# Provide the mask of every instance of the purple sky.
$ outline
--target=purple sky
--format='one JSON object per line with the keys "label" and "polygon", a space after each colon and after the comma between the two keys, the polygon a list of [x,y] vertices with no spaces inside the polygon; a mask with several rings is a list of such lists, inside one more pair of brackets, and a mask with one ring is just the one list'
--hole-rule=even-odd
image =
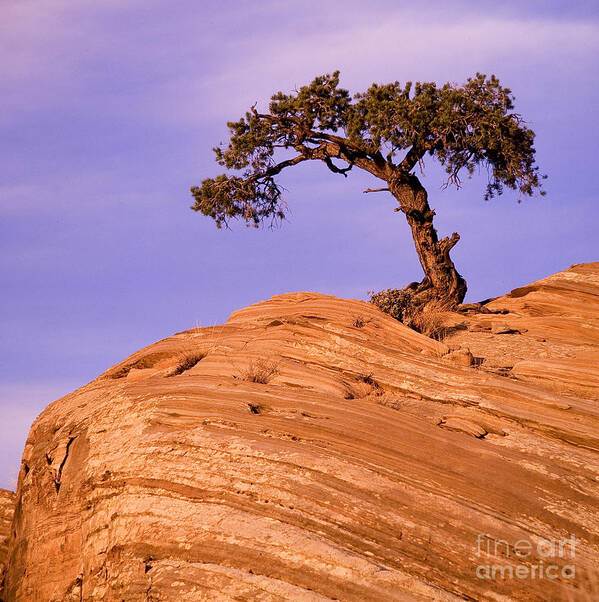
{"label": "purple sky", "polygon": [[361,190],[374,182],[354,172],[345,180],[320,165],[302,165],[282,177],[291,211],[288,222],[275,231],[234,226],[232,231],[218,231],[211,220],[190,211],[189,187],[223,170],[214,162],[211,148],[226,138],[226,120],[236,119],[256,101],[265,101],[277,90],[289,91],[323,73],[341,69],[343,86],[358,92],[373,82],[428,80],[462,82],[477,71],[496,74],[516,95],[516,106],[537,133],[537,161],[547,175],[547,196],[517,204],[514,193],[484,203],[484,177],[468,180],[462,190],[440,190],[441,174],[429,160],[425,179],[441,236],[457,230],[463,237],[452,256],[468,283],[470,301],[493,296],[574,264],[598,259],[596,181],[599,10],[595,1],[420,2],[374,1],[368,9],[363,1],[248,2],[120,0],[4,0],[0,24],[1,232],[2,323],[0,370],[0,487],[12,487],[29,424],[47,403],[85,383],[137,349],[182,329],[224,322],[231,311],[279,293],[306,290],[364,299],[367,290],[401,286],[422,277],[408,228],[388,194],[362,195]]}

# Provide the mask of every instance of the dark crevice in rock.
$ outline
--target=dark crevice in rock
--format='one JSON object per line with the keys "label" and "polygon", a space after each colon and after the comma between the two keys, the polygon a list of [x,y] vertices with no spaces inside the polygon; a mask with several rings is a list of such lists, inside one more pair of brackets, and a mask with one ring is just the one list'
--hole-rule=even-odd
{"label": "dark crevice in rock", "polygon": [[177,366],[169,376],[176,376],[180,375],[194,367],[197,364],[206,357],[206,353],[191,353],[180,358]]}
{"label": "dark crevice in rock", "polygon": [[55,480],[55,486],[57,494],[59,493],[60,489],[63,469],[65,465],[69,455],[70,448],[73,442],[76,438],[76,436],[72,437],[70,436],[66,446],[65,455],[59,467]]}
{"label": "dark crevice in rock", "polygon": [[164,352],[158,352],[156,353],[152,353],[114,370],[106,375],[107,378],[118,379],[126,377],[132,369],[146,369],[154,367],[158,362],[169,357],[171,354]]}

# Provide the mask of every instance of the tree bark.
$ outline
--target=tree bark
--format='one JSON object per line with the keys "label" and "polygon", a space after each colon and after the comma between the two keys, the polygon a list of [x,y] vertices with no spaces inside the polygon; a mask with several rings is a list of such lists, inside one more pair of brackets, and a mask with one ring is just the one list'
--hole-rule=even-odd
{"label": "tree bark", "polygon": [[390,191],[399,202],[398,210],[404,213],[411,229],[416,249],[425,277],[419,284],[410,286],[415,305],[424,305],[435,300],[450,309],[455,307],[463,301],[467,288],[466,282],[457,271],[449,253],[459,240],[459,236],[456,232],[449,237],[439,240],[433,224],[434,211],[429,206],[427,192],[414,174],[403,174],[389,182]]}

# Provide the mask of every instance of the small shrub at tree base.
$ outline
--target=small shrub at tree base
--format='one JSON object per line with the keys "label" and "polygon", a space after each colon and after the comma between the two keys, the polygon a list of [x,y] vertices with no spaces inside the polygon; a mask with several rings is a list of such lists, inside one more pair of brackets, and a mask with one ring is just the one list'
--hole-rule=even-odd
{"label": "small shrub at tree base", "polygon": [[370,302],[383,311],[399,321],[404,322],[411,310],[411,305],[412,297],[409,291],[401,289],[388,289],[378,292],[369,291]]}
{"label": "small shrub at tree base", "polygon": [[377,293],[369,292],[371,302],[381,310],[416,331],[438,341],[442,340],[446,336],[449,329],[444,326],[444,312],[450,309],[447,303],[442,301],[432,301],[425,305],[416,305],[411,292],[404,289],[387,289]]}

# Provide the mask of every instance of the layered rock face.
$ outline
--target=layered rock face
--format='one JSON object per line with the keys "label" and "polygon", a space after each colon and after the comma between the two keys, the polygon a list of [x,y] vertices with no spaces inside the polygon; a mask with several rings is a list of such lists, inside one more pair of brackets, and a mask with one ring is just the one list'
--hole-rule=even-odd
{"label": "layered rock face", "polygon": [[0,601],[3,597],[2,593],[7,563],[9,538],[15,503],[15,493],[0,488]]}
{"label": "layered rock face", "polygon": [[[447,316],[443,341],[434,341],[405,327],[366,303],[310,293],[286,294],[235,312],[223,326],[185,331],[143,349],[81,389],[51,404],[33,424],[23,456],[4,597],[8,600],[356,600],[593,600],[599,581],[593,567],[599,555],[599,415],[597,373],[599,348],[599,263],[575,267],[486,304],[495,313]],[[543,568],[555,564],[554,576],[538,575]],[[502,569],[488,579],[491,564]]]}

